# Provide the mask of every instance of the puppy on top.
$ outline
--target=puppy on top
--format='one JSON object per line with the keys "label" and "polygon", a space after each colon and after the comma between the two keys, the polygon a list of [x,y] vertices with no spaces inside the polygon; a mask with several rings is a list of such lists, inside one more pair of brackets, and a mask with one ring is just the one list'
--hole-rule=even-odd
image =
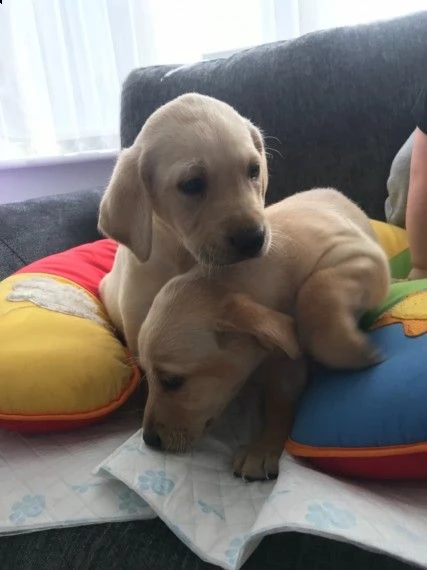
{"label": "puppy on top", "polygon": [[237,454],[234,463],[234,472],[248,479],[263,479],[277,476],[279,459],[292,421],[293,408],[304,384],[306,373],[304,353],[330,367],[361,368],[378,362],[380,356],[358,327],[358,318],[366,311],[373,308],[387,296],[390,279],[388,260],[377,240],[367,217],[359,207],[336,190],[327,188],[301,192],[265,209],[267,223],[271,229],[271,245],[265,255],[226,267],[216,274],[208,276],[197,266],[167,283],[156,296],[139,333],[138,340],[139,361],[147,376],[149,392],[144,418],[144,439],[148,446],[174,451],[185,451],[209,427],[249,378],[261,380],[266,390],[265,426],[261,434],[244,451]]}

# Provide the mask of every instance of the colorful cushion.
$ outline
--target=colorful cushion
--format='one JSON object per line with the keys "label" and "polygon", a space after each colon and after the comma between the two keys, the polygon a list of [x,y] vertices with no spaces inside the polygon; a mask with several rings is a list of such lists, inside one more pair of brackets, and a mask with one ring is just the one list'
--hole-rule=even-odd
{"label": "colorful cushion", "polygon": [[403,279],[407,277],[411,268],[411,261],[406,230],[396,226],[375,220],[371,220],[371,225],[375,232],[380,243],[386,252],[389,258],[390,268],[393,278],[399,279]]}
{"label": "colorful cushion", "polygon": [[[368,330],[373,342],[386,354],[386,360],[378,365],[362,371],[331,371],[319,366],[314,370],[300,403],[291,435],[285,448],[295,456],[308,459],[318,467],[331,473],[355,477],[381,479],[414,479],[427,478],[427,280],[395,282],[386,301],[363,318],[361,326]],[[394,277],[405,277],[411,269],[405,231],[376,221],[374,226],[389,256]]]}
{"label": "colorful cushion", "polygon": [[0,370],[0,428],[36,432],[71,429],[98,421],[124,403],[139,384],[139,370],[130,365],[129,355],[116,336],[98,296],[99,282],[112,266],[117,246],[112,240],[100,240],[36,261],[0,283],[0,331],[1,347]]}

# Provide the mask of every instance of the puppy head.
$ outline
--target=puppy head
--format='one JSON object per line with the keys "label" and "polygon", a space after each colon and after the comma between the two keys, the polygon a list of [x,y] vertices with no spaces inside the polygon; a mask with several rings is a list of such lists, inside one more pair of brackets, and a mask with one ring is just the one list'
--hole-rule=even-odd
{"label": "puppy head", "polygon": [[300,354],[293,319],[262,306],[243,295],[227,293],[206,286],[206,280],[197,280],[190,282],[184,277],[178,277],[167,284],[157,296],[141,329],[138,341],[141,367],[146,371],[149,393],[144,415],[144,440],[151,447],[173,451],[184,451],[198,439],[228,404],[269,351],[277,346],[293,358],[298,358]]}
{"label": "puppy head", "polygon": [[268,179],[267,163],[262,135],[256,127],[227,104],[216,99],[198,94],[186,94],[175,99],[155,111],[147,121],[132,146],[121,152],[100,206],[99,228],[102,233],[129,247],[142,262],[150,258],[152,235],[152,218],[154,214],[173,230],[189,252],[202,264],[223,265],[262,255],[267,251],[270,241],[270,230],[264,215],[264,202]]}

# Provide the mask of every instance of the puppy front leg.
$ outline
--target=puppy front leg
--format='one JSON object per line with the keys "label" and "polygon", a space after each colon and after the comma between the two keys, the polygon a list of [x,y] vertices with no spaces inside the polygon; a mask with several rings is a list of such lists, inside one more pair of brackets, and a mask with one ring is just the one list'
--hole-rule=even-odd
{"label": "puppy front leg", "polygon": [[[311,276],[301,288],[298,294],[296,306],[296,319],[299,339],[304,350],[320,363],[331,368],[354,369],[360,369],[380,362],[381,356],[366,334],[359,329],[357,320],[359,315],[363,314],[368,308],[373,308],[374,303],[363,301],[363,297],[369,298],[374,287],[363,286],[351,271],[352,267],[349,263],[349,268],[343,265],[318,271]],[[365,280],[369,272],[364,267]],[[384,297],[387,292],[384,286]]]}
{"label": "puppy front leg", "polygon": [[279,461],[284,448],[285,442],[292,426],[295,406],[305,384],[306,380],[306,365],[304,360],[292,360],[285,355],[280,354],[271,357],[258,368],[256,375],[265,387],[265,423],[261,434],[246,448],[240,449],[234,458],[233,467],[234,475],[248,481],[259,481],[275,479],[278,475]]}

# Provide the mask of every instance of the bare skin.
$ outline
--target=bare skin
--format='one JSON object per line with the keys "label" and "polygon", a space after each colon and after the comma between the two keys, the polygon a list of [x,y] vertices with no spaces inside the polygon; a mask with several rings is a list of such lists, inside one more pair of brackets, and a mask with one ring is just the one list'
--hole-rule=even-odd
{"label": "bare skin", "polygon": [[412,269],[409,276],[410,279],[416,279],[427,278],[427,135],[421,129],[417,128],[415,133],[414,144],[412,154],[406,218],[406,225],[412,261]]}

